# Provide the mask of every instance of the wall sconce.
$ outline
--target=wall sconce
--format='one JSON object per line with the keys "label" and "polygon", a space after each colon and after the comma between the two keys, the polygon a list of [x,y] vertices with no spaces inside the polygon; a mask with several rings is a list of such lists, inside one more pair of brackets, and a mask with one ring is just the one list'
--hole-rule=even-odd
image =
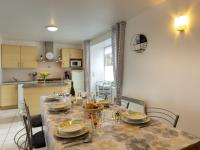
{"label": "wall sconce", "polygon": [[175,27],[177,31],[185,31],[188,27],[188,23],[189,21],[188,16],[178,16],[177,18],[176,16],[175,23]]}

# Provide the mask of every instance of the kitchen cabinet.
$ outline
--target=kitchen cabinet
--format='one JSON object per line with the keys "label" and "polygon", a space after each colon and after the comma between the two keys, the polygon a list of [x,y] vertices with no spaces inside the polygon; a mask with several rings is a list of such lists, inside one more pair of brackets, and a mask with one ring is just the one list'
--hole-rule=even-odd
{"label": "kitchen cabinet", "polygon": [[62,65],[61,64],[62,68],[69,68],[70,66],[70,49],[61,49]]}
{"label": "kitchen cabinet", "polygon": [[82,59],[83,57],[83,50],[81,49],[70,49],[70,58],[73,59]]}
{"label": "kitchen cabinet", "polygon": [[37,68],[37,62],[38,52],[36,48],[37,47],[31,46],[26,46],[8,45],[2,45],[2,56],[1,54],[2,60],[2,68]]}
{"label": "kitchen cabinet", "polygon": [[54,92],[56,93],[63,92],[64,90],[68,93],[70,92],[71,84],[65,84],[67,85],[63,85],[47,86],[38,86],[28,87],[24,87],[24,97],[26,102],[29,107],[29,108],[31,115],[39,114],[41,112],[40,101],[40,97],[43,96],[47,96],[53,94]]}
{"label": "kitchen cabinet", "polygon": [[81,49],[76,49],[62,48],[61,50],[62,64],[61,66],[64,68],[70,68],[70,59],[83,59],[83,50]]}
{"label": "kitchen cabinet", "polygon": [[21,46],[21,68],[37,68],[37,62],[38,52],[36,48],[32,46]]}
{"label": "kitchen cabinet", "polygon": [[12,45],[2,45],[2,56],[1,54],[2,60],[2,68],[19,68],[20,66],[20,46]]}
{"label": "kitchen cabinet", "polygon": [[17,86],[16,84],[11,84],[13,85],[0,85],[0,109],[11,108],[17,108],[18,99],[18,95]]}

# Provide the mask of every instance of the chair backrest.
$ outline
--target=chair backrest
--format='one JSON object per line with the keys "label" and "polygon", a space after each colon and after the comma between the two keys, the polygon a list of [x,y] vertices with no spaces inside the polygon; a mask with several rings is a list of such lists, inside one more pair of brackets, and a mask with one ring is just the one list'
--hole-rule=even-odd
{"label": "chair backrest", "polygon": [[121,106],[124,108],[128,109],[129,105],[129,102],[125,100],[121,100]]}
{"label": "chair backrest", "polygon": [[27,138],[28,144],[28,150],[32,150],[33,149],[32,146],[32,140],[31,137],[32,139],[31,133],[32,135],[31,130],[31,128],[29,124],[30,124],[30,123],[27,118],[27,116],[23,115],[23,120],[26,131]]}
{"label": "chair backrest", "polygon": [[28,123],[29,128],[30,126],[30,132],[32,137],[32,131],[31,118],[29,108],[27,104],[26,105],[26,101],[24,104],[25,104],[26,115]]}
{"label": "chair backrest", "polygon": [[174,127],[176,128],[179,118],[179,115],[172,112],[166,109],[153,107],[147,107],[146,110],[147,115],[151,117],[160,119],[164,120],[168,122]]}
{"label": "chair backrest", "polygon": [[127,109],[135,112],[141,112],[145,113],[145,102],[141,100],[128,97],[124,96],[122,96],[121,99],[121,101],[125,100],[125,101],[129,102],[129,105]]}

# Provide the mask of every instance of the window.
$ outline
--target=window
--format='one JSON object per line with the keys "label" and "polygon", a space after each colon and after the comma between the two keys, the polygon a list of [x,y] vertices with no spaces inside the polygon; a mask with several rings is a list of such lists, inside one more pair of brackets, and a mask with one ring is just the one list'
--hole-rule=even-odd
{"label": "window", "polygon": [[112,55],[112,46],[107,46],[109,47],[105,47],[104,50],[104,63],[105,67],[104,74],[105,81],[112,81],[110,82],[114,81],[113,70]]}

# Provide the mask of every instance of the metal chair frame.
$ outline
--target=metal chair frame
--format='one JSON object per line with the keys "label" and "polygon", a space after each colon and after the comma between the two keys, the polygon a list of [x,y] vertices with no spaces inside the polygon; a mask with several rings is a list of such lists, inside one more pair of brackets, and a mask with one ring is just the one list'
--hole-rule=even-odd
{"label": "metal chair frame", "polygon": [[112,100],[112,86],[113,86],[112,82],[104,81],[99,81],[98,83],[97,81],[95,85],[96,89],[96,96],[103,98],[110,97]]}
{"label": "metal chair frame", "polygon": [[18,131],[15,135],[14,138],[14,142],[17,146],[18,148],[18,150],[27,150],[27,137],[24,139],[26,140],[20,143],[21,139],[27,135],[26,133],[22,133],[25,129],[25,127],[24,127]]}
{"label": "metal chair frame", "polygon": [[177,124],[179,119],[179,115],[174,113],[174,112],[171,111],[166,109],[154,107],[146,107],[146,114],[150,116],[150,117],[159,118],[164,120],[168,122],[175,128],[177,127]]}
{"label": "metal chair frame", "polygon": [[31,137],[32,135],[32,130],[30,124],[29,118],[27,116],[23,116],[23,119],[26,131],[27,137],[27,142],[28,140],[27,145],[27,150],[33,150]]}

